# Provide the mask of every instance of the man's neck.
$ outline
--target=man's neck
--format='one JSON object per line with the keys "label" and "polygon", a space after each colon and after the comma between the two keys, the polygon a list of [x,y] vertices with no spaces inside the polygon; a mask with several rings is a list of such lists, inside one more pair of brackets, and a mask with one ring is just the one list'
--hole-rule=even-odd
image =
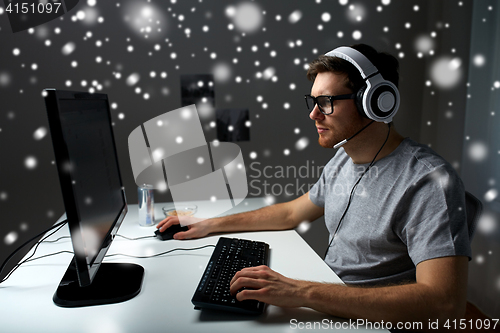
{"label": "man's neck", "polygon": [[[388,155],[394,151],[405,138],[399,134],[391,124],[389,136],[388,139],[387,136],[389,129],[388,125],[381,123],[377,123],[370,126],[356,138],[349,142],[344,146],[344,150],[350,157],[355,164],[363,164],[370,163],[383,145],[382,149],[378,154],[375,160],[376,161]],[[386,139],[387,137],[387,142],[384,144]]]}

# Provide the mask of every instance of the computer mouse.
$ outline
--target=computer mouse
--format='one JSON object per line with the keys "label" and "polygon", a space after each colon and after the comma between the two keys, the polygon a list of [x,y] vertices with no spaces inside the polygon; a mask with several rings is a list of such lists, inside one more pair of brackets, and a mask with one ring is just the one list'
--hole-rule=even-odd
{"label": "computer mouse", "polygon": [[181,225],[177,224],[173,225],[162,232],[159,229],[155,231],[155,234],[158,239],[163,240],[168,240],[173,239],[174,234],[178,232],[187,231],[188,227],[186,226],[182,227]]}

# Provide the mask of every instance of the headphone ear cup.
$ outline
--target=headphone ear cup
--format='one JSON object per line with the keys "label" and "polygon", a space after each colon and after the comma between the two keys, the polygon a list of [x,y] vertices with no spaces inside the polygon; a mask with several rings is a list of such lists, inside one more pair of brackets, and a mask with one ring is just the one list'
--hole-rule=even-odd
{"label": "headphone ear cup", "polygon": [[368,92],[369,94],[368,98],[369,106],[368,114],[372,117],[382,119],[392,119],[396,113],[399,107],[399,94],[397,89],[391,82],[385,81],[384,83],[380,84]]}
{"label": "headphone ear cup", "polygon": [[360,88],[356,94],[356,98],[355,100],[356,106],[358,111],[362,117],[368,118],[363,107],[363,96],[367,87],[365,84],[364,86]]}

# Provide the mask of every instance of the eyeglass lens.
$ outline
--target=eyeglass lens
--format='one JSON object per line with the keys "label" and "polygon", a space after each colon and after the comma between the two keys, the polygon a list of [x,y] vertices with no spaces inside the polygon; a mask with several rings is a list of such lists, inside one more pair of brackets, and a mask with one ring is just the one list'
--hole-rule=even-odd
{"label": "eyeglass lens", "polygon": [[321,96],[314,98],[311,96],[306,96],[306,101],[309,111],[312,111],[316,104],[316,101],[321,111],[325,113],[331,113],[331,102],[329,98],[325,96]]}

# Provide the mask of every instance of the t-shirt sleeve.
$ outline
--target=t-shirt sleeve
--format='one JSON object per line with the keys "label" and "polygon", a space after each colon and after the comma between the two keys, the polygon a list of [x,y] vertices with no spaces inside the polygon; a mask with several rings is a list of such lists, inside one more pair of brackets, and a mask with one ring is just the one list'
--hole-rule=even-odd
{"label": "t-shirt sleeve", "polygon": [[342,164],[345,159],[349,158],[342,148],[340,148],[325,166],[322,171],[321,175],[318,180],[309,191],[309,199],[316,205],[320,207],[325,207],[325,197],[327,194],[328,186],[332,186],[331,181],[327,182],[328,177],[331,179],[336,172],[335,170],[339,169],[339,164]]}
{"label": "t-shirt sleeve", "polygon": [[310,189],[309,194],[309,199],[316,205],[320,207],[324,207],[325,202],[324,191],[325,190],[324,185],[324,180],[323,173],[322,175],[312,188]]}
{"label": "t-shirt sleeve", "polygon": [[324,169],[323,167],[322,173],[318,180],[309,191],[309,199],[316,205],[320,207],[324,207],[325,203],[325,194],[326,186],[325,188],[326,178],[326,171],[328,167],[329,164],[327,164]]}
{"label": "t-shirt sleeve", "polygon": [[471,252],[467,224],[465,205],[465,193],[463,183],[453,170],[448,170],[444,165],[434,169],[417,180],[409,187],[399,202],[399,206],[397,219],[401,228],[400,236],[407,247],[409,255],[415,265],[423,261],[430,259],[449,256],[467,256],[471,259]]}

